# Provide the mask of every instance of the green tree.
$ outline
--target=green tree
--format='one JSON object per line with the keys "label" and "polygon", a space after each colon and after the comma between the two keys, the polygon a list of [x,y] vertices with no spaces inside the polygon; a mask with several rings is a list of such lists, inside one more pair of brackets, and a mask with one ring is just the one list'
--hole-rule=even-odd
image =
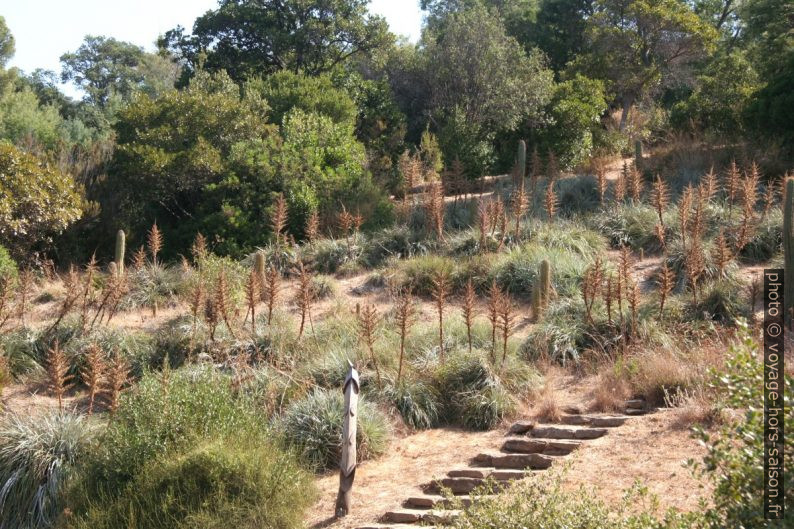
{"label": "green tree", "polygon": [[5,143],[0,143],[0,237],[0,243],[7,248],[17,260],[29,260],[33,251],[47,250],[52,241],[52,237],[61,232],[82,215],[82,194],[71,177],[42,162],[34,156]]}
{"label": "green tree", "polygon": [[760,136],[782,142],[785,148],[794,153],[794,52],[783,63],[779,71],[770,77],[767,84],[757,92],[753,96],[745,110],[745,121]]}
{"label": "green tree", "polygon": [[3,16],[0,16],[0,68],[5,68],[8,62],[13,56],[15,52],[15,40],[7,25]]}
{"label": "green tree", "polygon": [[[439,140],[447,160],[460,159],[467,167],[469,174],[482,174],[492,162],[492,155],[486,155],[483,147],[492,141],[496,133],[515,129],[518,125],[537,118],[550,97],[552,88],[552,73],[546,69],[542,57],[538,54],[527,55],[515,39],[507,35],[503,25],[495,12],[478,7],[450,14],[441,34],[426,30],[423,37],[426,62],[431,118],[439,127]],[[473,148],[480,154],[466,153],[459,149]]]}
{"label": "green tree", "polygon": [[622,109],[620,128],[624,130],[630,110],[634,104],[663,83],[672,84],[683,68],[708,54],[716,39],[716,30],[697,15],[689,6],[677,0],[597,0],[594,14],[589,18],[587,26],[588,51],[577,59],[575,67],[590,77],[605,80],[609,91],[613,94],[616,102]]}
{"label": "green tree", "polygon": [[707,64],[701,74],[697,77],[695,90],[688,99],[675,105],[671,113],[671,121],[676,127],[710,131],[718,135],[733,136],[741,135],[744,131],[743,114],[752,96],[759,86],[758,76],[750,62],[739,49],[729,54],[719,54]]}
{"label": "green tree", "polygon": [[111,105],[115,96],[124,101],[129,101],[136,90],[142,90],[153,96],[172,87],[179,71],[176,65],[166,57],[147,53],[139,46],[109,37],[89,35],[75,52],[66,53],[61,56],[62,70],[62,82],[70,81],[86,92],[86,101],[103,109]]}
{"label": "green tree", "polygon": [[[207,236],[227,234],[227,228],[210,225],[221,221],[227,222],[228,231],[246,224],[246,229],[233,238],[228,251],[233,251],[240,240],[250,242],[252,229],[247,222],[258,215],[263,219],[268,189],[273,189],[269,162],[273,144],[278,142],[276,128],[267,124],[267,105],[258,95],[249,93],[241,97],[239,87],[226,75],[200,72],[182,91],[172,90],[154,99],[140,93],[119,113],[116,128],[118,143],[102,195],[102,205],[107,229],[111,232],[121,227],[128,228],[131,245],[155,219],[173,244],[171,251],[185,250],[197,231],[203,230]],[[243,150],[241,145],[256,145],[263,150],[257,153],[257,175],[237,175],[231,162],[240,159],[231,153]],[[262,234],[256,242],[264,242],[267,234]],[[260,204],[252,202],[253,196],[263,200]]]}
{"label": "green tree", "polygon": [[387,43],[389,39],[386,22],[380,17],[368,15],[366,7],[370,0],[294,0],[287,2],[277,0],[221,0],[218,9],[209,11],[195,21],[192,35],[186,35],[184,29],[179,27],[167,32],[159,44],[174,51],[193,69],[200,65],[209,70],[224,69],[237,81],[285,69],[293,72],[314,75],[330,71],[356,54],[369,52]]}
{"label": "green tree", "polygon": [[593,147],[593,131],[600,127],[600,119],[607,107],[603,82],[576,75],[575,77],[559,84],[555,88],[554,95],[548,109],[549,123],[540,132],[542,144],[541,152],[551,151],[555,153],[561,166],[571,168],[583,162],[591,155]]}
{"label": "green tree", "polygon": [[246,90],[258,93],[266,100],[270,108],[271,120],[275,123],[281,124],[285,115],[294,108],[298,108],[306,112],[321,114],[329,117],[336,123],[355,124],[357,110],[355,104],[347,93],[335,86],[329,75],[323,75],[312,77],[287,71],[281,71],[262,79],[254,80],[246,84]]}

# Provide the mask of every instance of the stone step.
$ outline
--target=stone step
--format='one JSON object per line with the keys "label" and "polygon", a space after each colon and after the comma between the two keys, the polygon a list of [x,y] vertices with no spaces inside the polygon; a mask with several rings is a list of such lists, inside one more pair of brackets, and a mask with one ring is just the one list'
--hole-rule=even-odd
{"label": "stone step", "polygon": [[622,426],[629,418],[628,416],[620,415],[565,415],[560,419],[563,424],[595,427],[612,428]]}
{"label": "stone step", "polygon": [[528,475],[522,470],[508,470],[483,467],[469,467],[465,468],[452,470],[447,473],[447,477],[452,478],[472,478],[484,480],[490,478],[499,481],[522,479]]}
{"label": "stone step", "polygon": [[502,469],[516,469],[523,470],[527,469],[536,470],[541,470],[549,468],[554,461],[554,457],[537,453],[482,453],[473,458],[472,464],[479,466],[487,466]]}
{"label": "stone step", "polygon": [[534,427],[536,423],[533,421],[518,421],[512,425],[509,429],[508,434],[512,434],[521,435],[526,433]]}
{"label": "stone step", "polygon": [[372,523],[365,525],[360,525],[355,529],[416,529],[415,525],[406,524],[398,523]]}
{"label": "stone step", "polygon": [[646,406],[646,401],[643,399],[632,399],[625,401],[625,404],[626,408],[644,409]]}
{"label": "stone step", "polygon": [[457,510],[432,509],[428,510],[413,509],[396,509],[385,513],[382,518],[383,522],[399,523],[406,524],[413,524],[421,522],[425,524],[433,525],[438,524],[446,524],[450,523],[460,516],[461,511]]}
{"label": "stone step", "polygon": [[435,508],[444,509],[448,509],[459,506],[466,508],[470,507],[473,502],[485,499],[495,498],[497,495],[481,495],[473,496],[467,495],[455,496],[454,499],[448,498],[438,494],[423,494],[409,497],[403,504],[404,507],[415,509],[430,509]]}
{"label": "stone step", "polygon": [[559,439],[579,440],[594,439],[601,437],[609,431],[605,428],[583,427],[571,426],[546,425],[542,426],[536,426],[527,434],[536,438]]}
{"label": "stone step", "polygon": [[566,455],[581,446],[581,441],[571,440],[559,440],[534,438],[518,437],[516,438],[508,438],[504,443],[502,447],[502,451],[509,452],[529,454],[534,453],[548,455]]}
{"label": "stone step", "polygon": [[644,415],[648,412],[644,409],[638,408],[626,408],[624,412],[626,416],[637,416]]}
{"label": "stone step", "polygon": [[[448,477],[435,480],[427,484],[423,488],[424,492],[430,494],[440,494],[442,490],[448,489],[454,495],[465,495],[486,484],[487,480],[482,478],[458,477],[452,478]],[[504,479],[498,480],[494,478],[492,485],[494,492],[502,491],[508,486],[510,479]]]}

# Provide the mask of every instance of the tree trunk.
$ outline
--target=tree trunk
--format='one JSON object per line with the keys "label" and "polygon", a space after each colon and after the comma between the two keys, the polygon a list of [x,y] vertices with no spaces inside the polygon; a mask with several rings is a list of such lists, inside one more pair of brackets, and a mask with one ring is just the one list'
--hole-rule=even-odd
{"label": "tree trunk", "polygon": [[625,129],[630,111],[634,101],[634,96],[627,95],[622,98],[622,105],[623,105],[619,127],[619,129],[622,133]]}

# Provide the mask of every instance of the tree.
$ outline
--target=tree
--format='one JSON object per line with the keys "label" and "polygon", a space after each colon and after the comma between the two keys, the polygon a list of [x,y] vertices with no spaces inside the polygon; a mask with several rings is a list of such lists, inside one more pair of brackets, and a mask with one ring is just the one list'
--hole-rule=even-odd
{"label": "tree", "polygon": [[15,40],[7,25],[3,16],[0,16],[0,68],[5,68],[8,62],[13,56],[15,52]]}
{"label": "tree", "polygon": [[[252,195],[266,199],[273,180],[270,162],[274,142],[278,142],[276,128],[267,124],[267,104],[255,94],[240,95],[240,88],[226,75],[200,72],[183,91],[172,90],[154,99],[142,94],[135,95],[130,104],[119,112],[116,128],[118,143],[102,195],[103,214],[109,231],[127,227],[131,240],[155,220],[175,249],[188,247],[197,230],[208,236],[224,234],[226,229],[214,224],[221,221],[231,229],[235,224],[240,231],[228,251],[237,250],[237,242],[250,240],[252,229],[247,223],[254,216],[263,214],[269,202],[248,202]],[[248,181],[233,172],[232,161],[241,158],[244,145],[257,145],[256,158],[250,165],[259,165],[260,171]],[[262,234],[257,241],[265,242],[267,234]],[[236,208],[228,207],[234,201]]]}
{"label": "tree", "polygon": [[589,79],[581,75],[556,85],[554,94],[548,108],[549,124],[540,131],[542,142],[541,152],[554,152],[561,166],[571,168],[585,161],[591,154],[593,147],[593,133],[600,125],[600,119],[607,107],[604,92],[604,87],[602,81]]}
{"label": "tree", "polygon": [[224,69],[237,81],[286,69],[296,73],[315,75],[330,71],[356,54],[369,52],[387,43],[389,39],[386,22],[380,17],[368,15],[366,7],[370,0],[294,0],[287,2],[279,0],[221,0],[218,9],[209,11],[195,21],[192,35],[186,35],[182,26],[168,31],[159,44],[174,51],[193,70],[200,65],[211,71]]}
{"label": "tree", "polygon": [[745,131],[743,114],[752,96],[759,86],[758,76],[750,62],[742,51],[736,50],[729,54],[719,53],[704,68],[701,74],[697,76],[695,89],[688,99],[673,106],[670,119],[673,125],[682,128],[693,127],[697,130],[703,130],[726,136],[739,136]]}
{"label": "tree", "polygon": [[267,102],[270,108],[271,122],[281,124],[285,115],[294,108],[298,108],[306,112],[324,115],[330,118],[336,123],[354,125],[357,111],[355,104],[347,93],[335,86],[330,76],[326,75],[312,77],[287,71],[281,71],[262,79],[254,80],[246,84],[246,90],[261,94]]}
{"label": "tree", "polygon": [[89,35],[85,37],[83,44],[74,52],[63,54],[60,59],[62,66],[62,82],[71,81],[86,92],[86,101],[103,109],[109,106],[115,95],[123,101],[129,101],[136,90],[142,90],[153,96],[172,87],[179,71],[176,65],[166,57],[146,53],[141,47],[109,37]]}
{"label": "tree", "polygon": [[72,178],[11,145],[0,142],[0,172],[3,176],[0,180],[0,243],[8,248],[17,260],[26,260],[31,258],[30,251],[35,250],[46,250],[53,236],[61,232],[80,217],[82,210],[82,195]]}
{"label": "tree", "polygon": [[622,110],[620,125],[622,131],[625,127],[629,112],[633,105],[652,90],[664,82],[671,84],[683,67],[704,56],[711,50],[716,39],[716,30],[693,12],[691,8],[677,0],[597,0],[594,14],[588,20],[587,29],[588,51],[577,59],[575,67],[592,77],[605,80]]}
{"label": "tree", "polygon": [[[538,117],[539,112],[549,99],[552,87],[552,73],[546,69],[540,54],[527,55],[515,39],[507,35],[501,22],[494,12],[479,7],[451,13],[441,34],[426,31],[423,40],[425,48],[431,118],[439,127],[439,138],[446,160],[461,159],[471,174],[480,174],[490,162],[485,158],[475,162],[470,155],[457,149],[469,143],[468,148],[490,142],[498,132],[513,129],[519,124]],[[453,128],[456,123],[466,128]]]}

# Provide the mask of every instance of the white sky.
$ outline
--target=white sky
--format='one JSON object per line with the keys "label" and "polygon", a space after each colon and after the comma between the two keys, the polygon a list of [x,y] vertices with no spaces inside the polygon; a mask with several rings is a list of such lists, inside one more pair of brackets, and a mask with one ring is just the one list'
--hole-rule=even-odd
{"label": "white sky", "polygon": [[[216,0],[0,0],[0,15],[4,16],[16,42],[16,54],[9,64],[28,72],[42,68],[60,73],[59,57],[65,52],[77,50],[86,35],[102,35],[137,44],[150,50],[154,50],[154,42],[160,34],[178,25],[191,29],[195,18],[218,5]],[[420,35],[422,14],[418,6],[418,0],[371,0],[370,11],[384,16],[394,33],[407,36],[411,41],[417,41]],[[71,85],[62,87],[67,94],[77,96],[76,90]]]}

